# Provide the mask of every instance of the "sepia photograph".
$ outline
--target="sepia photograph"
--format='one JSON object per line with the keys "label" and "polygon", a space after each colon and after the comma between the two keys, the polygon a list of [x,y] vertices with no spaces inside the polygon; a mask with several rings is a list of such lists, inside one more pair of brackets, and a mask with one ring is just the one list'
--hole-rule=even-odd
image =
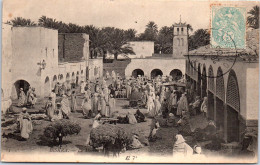
{"label": "sepia photograph", "polygon": [[81,163],[258,163],[259,71],[259,1],[165,0],[3,0],[2,7],[1,118],[1,162],[48,162]]}

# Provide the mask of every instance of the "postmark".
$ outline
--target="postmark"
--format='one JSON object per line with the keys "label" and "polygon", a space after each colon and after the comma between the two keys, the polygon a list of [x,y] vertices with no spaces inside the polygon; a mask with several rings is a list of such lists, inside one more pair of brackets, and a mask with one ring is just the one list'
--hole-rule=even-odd
{"label": "postmark", "polygon": [[[192,69],[197,72],[201,74],[202,77],[213,78],[217,78],[222,76],[230,72],[231,68],[232,69],[236,62],[238,57],[240,56],[240,53],[236,47],[236,44],[234,40],[230,36],[232,42],[234,46],[233,47],[235,48],[222,48],[219,46],[215,48],[211,44],[204,47],[206,51],[202,52],[194,50],[192,53],[188,52],[187,58],[188,56],[188,62]],[[226,71],[221,74],[214,76],[206,74],[204,74],[198,70],[198,66],[195,64],[198,64],[200,60],[202,64],[204,60],[211,60],[213,64],[215,64],[221,67],[221,68],[225,68]],[[227,53],[231,53],[231,55],[229,57],[225,56],[225,57],[223,56]],[[217,30],[215,29],[211,29],[211,31]]]}
{"label": "postmark", "polygon": [[[205,51],[198,51],[194,50],[191,54],[188,51],[188,60],[189,64],[193,70],[200,73],[202,77],[215,78],[221,77],[229,72],[235,64],[238,56],[240,56],[238,49],[245,48],[246,40],[246,35],[245,37],[246,31],[245,10],[244,8],[216,6],[212,6],[212,15],[211,24],[212,28],[210,29],[211,37],[211,41],[210,45],[205,46]],[[226,69],[221,75],[213,76],[201,73],[198,69],[199,68],[193,64],[197,63],[201,60],[211,60],[213,64],[216,64]],[[229,57],[225,54],[231,54]],[[192,59],[190,58],[192,53]],[[225,58],[222,57],[225,55]]]}

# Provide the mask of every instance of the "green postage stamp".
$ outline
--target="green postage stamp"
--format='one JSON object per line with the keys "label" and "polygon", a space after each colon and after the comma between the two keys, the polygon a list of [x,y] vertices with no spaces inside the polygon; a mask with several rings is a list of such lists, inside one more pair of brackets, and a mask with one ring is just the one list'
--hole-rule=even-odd
{"label": "green postage stamp", "polygon": [[229,48],[245,48],[246,42],[246,9],[242,7],[234,7],[216,6],[212,6],[211,11],[212,9],[211,28],[211,43],[212,47]]}

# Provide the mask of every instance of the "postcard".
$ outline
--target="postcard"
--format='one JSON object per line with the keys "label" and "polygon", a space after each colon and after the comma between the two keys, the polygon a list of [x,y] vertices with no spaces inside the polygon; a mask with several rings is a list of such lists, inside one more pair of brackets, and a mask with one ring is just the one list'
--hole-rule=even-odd
{"label": "postcard", "polygon": [[1,112],[1,162],[74,162],[103,163],[258,163],[259,66],[259,1],[213,1],[177,0],[101,0],[97,1],[87,0],[4,0],[2,6],[2,61]]}

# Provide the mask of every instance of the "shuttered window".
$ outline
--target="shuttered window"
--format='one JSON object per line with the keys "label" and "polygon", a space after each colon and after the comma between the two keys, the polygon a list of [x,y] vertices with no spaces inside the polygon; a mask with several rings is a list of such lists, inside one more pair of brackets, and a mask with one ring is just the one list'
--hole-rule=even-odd
{"label": "shuttered window", "polygon": [[229,76],[227,86],[227,104],[233,108],[237,111],[239,112],[240,110],[240,103],[239,90],[236,76],[234,71],[232,69],[229,74]]}

